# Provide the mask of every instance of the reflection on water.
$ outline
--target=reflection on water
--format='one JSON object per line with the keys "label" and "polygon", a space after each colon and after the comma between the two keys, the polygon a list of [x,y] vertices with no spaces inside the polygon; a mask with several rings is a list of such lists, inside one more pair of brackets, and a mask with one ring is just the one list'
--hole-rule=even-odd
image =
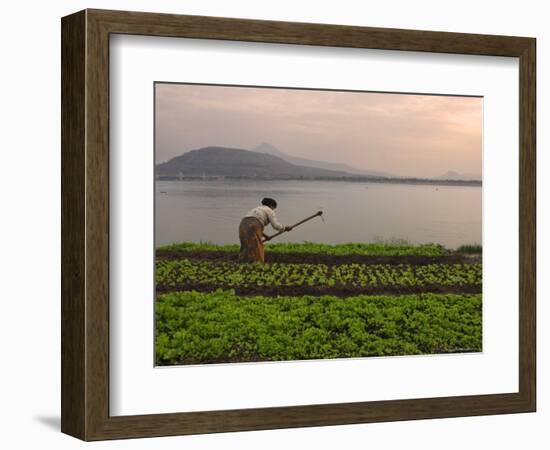
{"label": "reflection on water", "polygon": [[208,241],[221,244],[238,242],[238,227],[241,217],[250,209],[258,205],[263,197],[274,197],[280,205],[276,211],[279,220],[284,224],[292,224],[319,210],[324,210],[325,224],[318,218],[278,238],[277,242],[294,241],[309,241],[329,243],[356,242],[370,242],[378,240],[404,239],[412,243],[439,243],[452,249],[462,244],[481,243],[481,211],[482,191],[480,187],[407,185],[368,183],[312,181],[268,181],[221,180],[217,181],[156,181],[156,246],[182,241]]}

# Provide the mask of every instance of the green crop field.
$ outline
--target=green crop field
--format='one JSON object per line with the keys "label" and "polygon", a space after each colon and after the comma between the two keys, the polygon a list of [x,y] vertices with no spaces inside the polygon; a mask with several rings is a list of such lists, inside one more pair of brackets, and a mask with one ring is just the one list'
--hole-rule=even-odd
{"label": "green crop field", "polygon": [[369,264],[346,264],[330,266],[323,264],[268,264],[264,265],[203,261],[195,261],[187,259],[158,262],[156,273],[156,282],[163,285],[174,286],[189,284],[205,284],[223,287],[247,286],[251,285],[264,286],[324,286],[347,285],[364,287],[382,285],[398,285],[419,286],[431,284],[450,285],[481,284],[482,264],[434,264],[419,266],[408,264],[389,265]]}
{"label": "green crop field", "polygon": [[[379,244],[273,244],[265,247],[267,264],[240,264],[237,260],[238,246],[184,243],[157,249],[156,276],[156,365],[314,359],[468,352],[482,351],[482,271],[481,256],[470,248],[462,254],[453,254],[439,245]],[[269,263],[269,254],[279,261]]]}
{"label": "green crop field", "polygon": [[[440,256],[448,252],[444,247],[436,244],[412,245],[405,242],[401,243],[349,243],[332,245],[317,243],[304,242],[302,243],[268,243],[265,245],[266,253],[304,253],[317,254],[340,255],[346,256],[353,255],[401,256],[407,255],[420,256]],[[160,247],[159,250],[169,251],[192,252],[217,251],[230,252],[239,252],[239,245],[234,244],[226,245],[217,245],[209,243],[198,243],[184,242]]]}
{"label": "green crop field", "polygon": [[335,358],[479,351],[481,340],[481,295],[447,295],[427,294],[398,296],[314,297],[310,296],[290,297],[239,297],[232,291],[219,290],[212,293],[178,292],[162,295],[157,302],[157,364],[187,364],[225,362]]}

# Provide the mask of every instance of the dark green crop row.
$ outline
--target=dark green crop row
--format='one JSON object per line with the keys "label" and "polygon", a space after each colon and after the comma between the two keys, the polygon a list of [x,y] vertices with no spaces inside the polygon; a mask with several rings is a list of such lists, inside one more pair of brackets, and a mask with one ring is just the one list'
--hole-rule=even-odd
{"label": "dark green crop row", "polygon": [[219,290],[213,293],[179,292],[159,296],[156,305],[156,364],[161,365],[273,360],[294,360],[466,352],[482,351],[482,306],[481,295],[446,295],[426,294],[391,297],[381,296],[362,296],[342,298],[328,296],[278,297],[238,297],[231,291]]}
{"label": "dark green crop row", "polygon": [[212,285],[221,287],[272,286],[355,286],[357,287],[397,285],[412,286],[435,285],[477,285],[482,283],[482,264],[460,264],[448,265],[444,264],[418,265],[401,264],[397,265],[375,264],[345,264],[334,266],[329,266],[322,264],[280,264],[276,263],[267,265],[251,264],[240,264],[229,262],[195,261],[183,259],[181,260],[162,260],[157,262],[156,273],[156,284],[164,286],[201,285]]}
{"label": "dark green crop row", "polygon": [[[431,244],[413,245],[406,243],[348,243],[332,245],[326,244],[307,242],[300,243],[279,243],[265,244],[266,252],[283,253],[304,253],[338,255],[369,255],[392,256],[438,256],[443,255],[448,252],[445,248],[438,244]],[[234,244],[224,245],[217,245],[209,243],[202,243],[185,242],[164,246],[159,248],[159,250],[179,251],[191,251],[195,252],[210,251],[239,252],[239,246]]]}

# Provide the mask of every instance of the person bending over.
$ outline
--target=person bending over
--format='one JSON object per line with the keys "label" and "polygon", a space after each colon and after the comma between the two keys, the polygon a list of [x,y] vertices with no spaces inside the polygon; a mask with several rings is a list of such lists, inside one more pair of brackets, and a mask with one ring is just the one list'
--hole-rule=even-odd
{"label": "person bending over", "polygon": [[277,231],[290,231],[293,227],[281,225],[278,221],[274,211],[277,207],[277,202],[271,198],[264,198],[260,205],[247,212],[240,222],[239,228],[240,250],[239,260],[242,262],[257,262],[264,263],[264,238],[268,241],[268,237],[264,232],[264,227],[270,224]]}

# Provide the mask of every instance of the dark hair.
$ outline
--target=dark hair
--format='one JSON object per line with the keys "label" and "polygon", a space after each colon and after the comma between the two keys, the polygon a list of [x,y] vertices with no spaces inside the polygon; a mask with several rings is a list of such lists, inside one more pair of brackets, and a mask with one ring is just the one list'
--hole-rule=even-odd
{"label": "dark hair", "polygon": [[270,207],[272,209],[276,208],[277,207],[277,203],[274,199],[270,198],[263,198],[261,204],[262,202],[262,205]]}

